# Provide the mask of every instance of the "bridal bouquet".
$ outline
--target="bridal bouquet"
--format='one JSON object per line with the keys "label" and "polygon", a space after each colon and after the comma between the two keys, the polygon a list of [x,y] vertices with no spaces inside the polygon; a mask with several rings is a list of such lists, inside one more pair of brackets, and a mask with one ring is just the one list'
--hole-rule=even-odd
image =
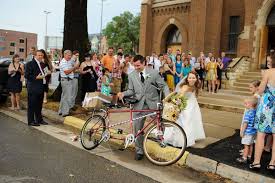
{"label": "bridal bouquet", "polygon": [[176,94],[172,96],[171,97],[171,103],[172,103],[177,106],[177,108],[181,111],[185,109],[187,105],[187,100],[185,96],[180,94]]}
{"label": "bridal bouquet", "polygon": [[163,111],[162,118],[171,121],[176,122],[179,116],[179,113],[186,108],[187,104],[187,99],[184,95],[177,93],[173,92],[165,98],[163,102],[164,102],[164,106]]}

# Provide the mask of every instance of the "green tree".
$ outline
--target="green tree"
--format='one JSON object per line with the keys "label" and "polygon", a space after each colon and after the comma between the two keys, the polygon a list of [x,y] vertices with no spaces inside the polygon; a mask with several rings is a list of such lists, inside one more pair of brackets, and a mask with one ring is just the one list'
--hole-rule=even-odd
{"label": "green tree", "polygon": [[108,23],[106,27],[103,31],[103,35],[107,37],[108,45],[113,46],[116,50],[118,47],[122,47],[124,49],[125,53],[133,53],[138,52],[139,39],[140,23],[140,15],[134,16],[131,12],[127,11],[125,12],[119,16],[113,17],[112,21]]}

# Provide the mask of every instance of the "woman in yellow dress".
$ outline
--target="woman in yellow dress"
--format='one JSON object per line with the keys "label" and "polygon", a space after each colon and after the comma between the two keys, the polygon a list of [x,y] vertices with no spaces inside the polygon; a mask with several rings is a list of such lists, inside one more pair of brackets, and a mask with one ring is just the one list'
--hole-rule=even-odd
{"label": "woman in yellow dress", "polygon": [[206,75],[206,79],[208,82],[208,89],[210,94],[211,92],[212,89],[212,95],[215,91],[215,89],[217,77],[217,66],[218,66],[215,58],[213,57],[211,57],[209,62],[206,67],[207,74]]}
{"label": "woman in yellow dress", "polygon": [[168,57],[166,63],[165,62],[164,67],[167,77],[167,84],[170,90],[170,91],[174,91],[175,86],[174,83],[175,68],[175,64],[174,63],[170,57]]}

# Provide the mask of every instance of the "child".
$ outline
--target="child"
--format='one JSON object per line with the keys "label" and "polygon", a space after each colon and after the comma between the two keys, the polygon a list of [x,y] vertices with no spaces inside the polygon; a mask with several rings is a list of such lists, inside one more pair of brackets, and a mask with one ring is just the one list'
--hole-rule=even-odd
{"label": "child", "polygon": [[113,83],[111,83],[110,75],[110,71],[106,68],[105,69],[104,68],[102,72],[103,74],[102,78],[101,93],[107,96],[110,96],[111,90],[111,86],[113,86]]}
{"label": "child", "polygon": [[256,113],[257,100],[258,99],[254,97],[250,97],[246,99],[245,98],[244,104],[246,109],[240,130],[240,135],[242,139],[242,141],[241,141],[244,146],[243,154],[242,157],[238,158],[237,159],[238,162],[243,163],[247,163],[247,160],[251,160],[251,158],[253,150],[253,146],[255,138],[257,131],[254,127],[254,121]]}
{"label": "child", "polygon": [[164,81],[167,81],[167,79],[165,71],[163,66],[160,66],[159,69],[159,74]]}

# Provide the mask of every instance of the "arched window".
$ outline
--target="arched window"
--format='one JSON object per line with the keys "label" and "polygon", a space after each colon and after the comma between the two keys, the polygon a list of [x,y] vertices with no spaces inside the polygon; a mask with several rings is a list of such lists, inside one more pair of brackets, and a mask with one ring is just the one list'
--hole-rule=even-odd
{"label": "arched window", "polygon": [[167,42],[166,40],[167,45],[176,44],[181,44],[182,40],[182,37],[180,32],[178,28],[174,25],[172,26],[174,27],[171,27],[167,35]]}
{"label": "arched window", "polygon": [[271,10],[267,18],[267,20],[266,25],[269,26],[275,26],[275,5]]}

